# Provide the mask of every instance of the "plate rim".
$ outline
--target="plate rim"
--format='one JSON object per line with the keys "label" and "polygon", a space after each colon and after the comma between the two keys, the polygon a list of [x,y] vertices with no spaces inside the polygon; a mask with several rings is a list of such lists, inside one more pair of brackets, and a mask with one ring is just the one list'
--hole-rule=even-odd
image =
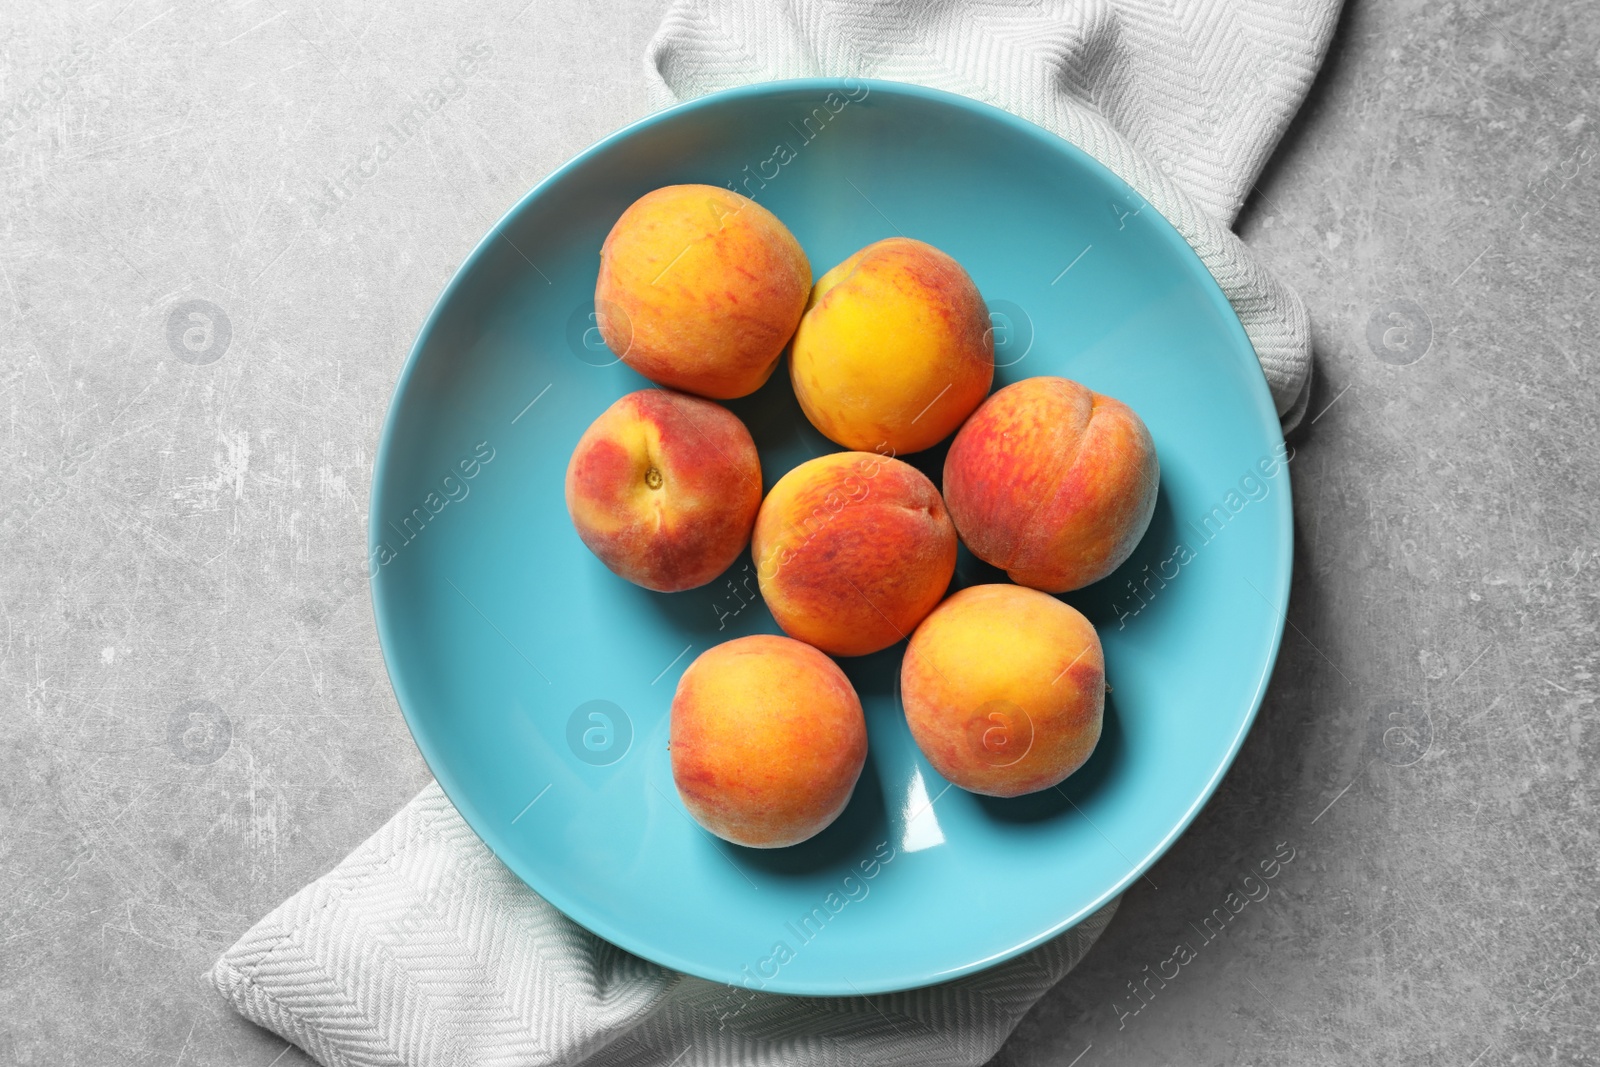
{"label": "plate rim", "polygon": [[[965,111],[1029,137],[1047,139],[1057,150],[1129,189],[1164,226],[1164,239],[1198,266],[1208,302],[1223,311],[1224,327],[1259,366],[1259,358],[1234,308],[1205,262],[1165,215],[1099,159],[1057,133],[994,105],[949,91],[888,79],[841,76],[770,80],[717,91],[661,109],[618,128],[567,160],[526,191],[485,233],[462,260],[424,317],[391,392],[375,454],[368,504],[367,543],[370,603],[386,675],[408,730],[430,774],[474,834],[517,878],[563,915],[605,941],[657,965],[742,989],[734,967],[721,968],[653,948],[586,907],[586,898],[535,884],[542,879],[522,864],[486,815],[476,808],[418,726],[393,661],[379,569],[372,563],[382,539],[380,517],[399,410],[412,388],[421,358],[444,312],[495,241],[546,190],[605,151],[641,131],[697,111],[719,107],[738,100],[798,92],[824,92],[867,87],[870,93],[904,97]],[[760,987],[760,992],[815,997],[881,994],[920,989],[986,970],[1047,942],[1087,920],[1144,875],[1185,833],[1231,769],[1263,703],[1285,636],[1294,562],[1292,484],[1288,462],[1283,465],[1284,488],[1274,503],[1278,538],[1286,550],[1268,604],[1279,620],[1249,701],[1250,706],[1219,765],[1172,829],[1108,889],[1067,917],[1030,936],[984,956],[916,977],[855,983],[843,977],[830,984],[815,980],[783,981],[781,974]],[[1269,413],[1282,443],[1281,425],[1264,374],[1248,389]]]}

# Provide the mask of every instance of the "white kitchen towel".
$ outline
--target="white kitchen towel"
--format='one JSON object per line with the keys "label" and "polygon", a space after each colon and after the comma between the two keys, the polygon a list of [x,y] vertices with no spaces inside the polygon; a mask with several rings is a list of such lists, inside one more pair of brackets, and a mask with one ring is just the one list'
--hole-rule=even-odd
{"label": "white kitchen towel", "polygon": [[1027,954],[979,974],[922,990],[866,997],[806,998],[775,995],[713,983],[664,970],[612,946],[572,922],[528,888],[492,855],[433,783],[329,874],[297,893],[248,932],[216,963],[209,977],[239,1013],[300,1046],[326,1066],[446,1067],[577,1065],[589,1067],[861,1067],[866,1064],[971,1067],[987,1061],[1037,999],[1078,963],[1112,918],[1115,900],[1073,929]]}
{"label": "white kitchen towel", "polygon": [[[434,784],[331,872],[296,894],[244,935],[215,965],[210,978],[241,1014],[300,1046],[326,1065],[578,1067],[806,1067],[867,1064],[978,1065],[990,1057],[1033,1004],[1080,960],[1111,919],[1115,901],[1060,937],[989,971],[928,989],[864,998],[792,998],[721,986],[663,970],[609,945],[567,919],[511,875],[470,830]],[[1340,0],[1040,0],[1012,3],[816,0],[740,4],[721,0],[675,0],[649,50],[648,69],[663,103],[754,80],[833,74],[917,82],[987,100],[1057,132],[1105,162],[1178,227],[1216,276],[1248,331],[1287,429],[1305,410],[1310,378],[1310,327],[1303,304],[1260,265],[1228,228],[1321,63]]]}
{"label": "white kitchen towel", "polygon": [[1309,315],[1295,292],[1272,276],[1230,228],[1311,84],[1333,34],[1342,0],[781,0],[675,0],[648,51],[646,66],[656,101],[664,104],[755,81],[830,75],[879,78],[920,84],[983,100],[1047,128],[1099,159],[1165,216],[1193,246],[1231,302],[1256,351],[1286,431],[1299,422],[1309,401],[1312,345]]}

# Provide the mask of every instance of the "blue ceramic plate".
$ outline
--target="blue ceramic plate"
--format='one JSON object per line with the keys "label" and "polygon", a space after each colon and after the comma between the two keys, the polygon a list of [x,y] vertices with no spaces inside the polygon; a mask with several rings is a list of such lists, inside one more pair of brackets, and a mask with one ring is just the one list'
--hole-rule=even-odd
{"label": "blue ceramic plate", "polygon": [[[383,651],[398,700],[429,766],[467,821],[513,871],[578,923],[639,956],[709,979],[790,994],[842,995],[909,989],[989,967],[1073,926],[1130,884],[1187,826],[1233,758],[1257,710],[1279,645],[1291,571],[1291,499],[1278,420],[1245,332],[1212,278],[1171,225],[1100,164],[1041,128],[965,98],[895,83],[815,80],[760,85],[708,97],[644,119],[580,155],[531,192],[486,236],[441,295],[402,371],[377,456],[370,520],[374,604]],[[773,211],[797,236],[818,275],[864,245],[899,233],[935,244],[965,265],[990,305],[996,329],[997,386],[1034,375],[1065,375],[1126,402],[1146,420],[1159,450],[1162,483],[1153,523],[1133,558],[1112,577],[1067,598],[1100,628],[1110,684],[1103,737],[1090,761],[1059,789],[1002,802],[949,787],[914,748],[897,697],[902,645],[842,664],[863,699],[871,735],[869,761],[844,816],[808,843],[777,851],[748,850],[721,842],[693,824],[675,794],[667,751],[669,702],[682,671],[711,644],[777,628],[758,596],[748,555],[711,586],[670,596],[644,591],[611,574],[580,544],[563,505],[564,466],[582,430],[615,398],[647,385],[600,344],[591,304],[602,240],[623,209],[653,187],[688,182],[736,186]],[[805,422],[782,368],[759,393],[729,405],[751,427],[769,486],[801,461],[837,449]],[[1004,580],[962,551],[957,585]],[[943,447],[910,459],[938,481]]]}

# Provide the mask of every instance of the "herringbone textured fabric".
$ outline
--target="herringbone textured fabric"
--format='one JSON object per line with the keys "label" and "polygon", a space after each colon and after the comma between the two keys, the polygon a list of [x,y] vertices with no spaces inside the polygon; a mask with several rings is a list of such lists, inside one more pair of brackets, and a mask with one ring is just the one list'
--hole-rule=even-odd
{"label": "herringbone textured fabric", "polygon": [[1115,901],[1057,940],[987,972],[928,989],[873,997],[797,998],[739,990],[666,971],[617,949],[582,929],[524,886],[474,835],[436,784],[430,786],[330,873],[287,900],[223,955],[210,977],[239,1013],[297,1044],[329,1067],[539,1067],[546,1064],[597,1067],[820,1067],[979,1065],[989,1059],[1035,1001],[1078,962],[1112,917]]}
{"label": "herringbone textured fabric", "polygon": [[1312,339],[1309,316],[1299,296],[1272,276],[1231,230],[1234,219],[1308,89],[1332,36],[1341,0],[782,0],[675,0],[648,51],[647,66],[658,102],[663,104],[755,81],[828,75],[885,78],[956,92],[1005,108],[1054,132],[1089,152],[1145,197],[1186,237],[1228,296],[1254,347],[1286,430],[1299,421],[1309,396]]}

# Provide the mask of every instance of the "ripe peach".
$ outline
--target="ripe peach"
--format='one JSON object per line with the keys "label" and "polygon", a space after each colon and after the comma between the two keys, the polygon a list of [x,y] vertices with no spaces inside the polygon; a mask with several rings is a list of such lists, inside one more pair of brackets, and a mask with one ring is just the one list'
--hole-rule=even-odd
{"label": "ripe peach", "polygon": [[670,755],[676,789],[693,818],[717,837],[749,847],[770,848],[795,844],[820,832],[844,810],[863,768],[867,750],[866,726],[861,704],[849,681],[833,661],[811,646],[786,637],[763,634],[740,638],[712,647],[695,659],[681,677],[670,710]]}
{"label": "ripe peach", "polygon": [[1009,798],[1053,786],[1082,766],[1097,744],[1102,728],[1105,685],[1102,648],[1093,626],[1076,609],[1047,594],[1011,584],[974,586],[955,593],[926,618],[911,639],[901,667],[901,695],[911,735],[934,768],[949,781],[972,792]]}
{"label": "ripe peach", "polygon": [[952,257],[921,241],[893,237],[865,247],[823,275],[814,288],[792,346],[790,368],[793,387],[805,414],[821,433],[847,448],[905,454],[931,447],[955,430],[988,393],[993,377],[993,339],[986,305],[970,277]]}
{"label": "ripe peach", "polygon": [[762,479],[756,447],[746,427],[732,412],[710,401],[654,388],[628,394],[611,405],[582,435],[570,459],[565,482],[566,504],[581,541],[612,571],[634,583],[656,591],[675,592],[707,584],[728,568],[747,544],[761,499]]}
{"label": "ripe peach", "polygon": [[1159,483],[1159,466],[1152,438],[1141,419],[1124,403],[1064,378],[1035,376],[996,391],[960,428],[947,454],[943,477],[944,498],[964,544],[978,557],[1003,570],[1017,583],[1056,593],[1077,589],[1107,576],[1130,555],[1151,521]]}
{"label": "ripe peach", "polygon": [[770,211],[732,190],[704,185],[680,185],[658,188],[637,200],[620,217],[604,242],[595,296],[597,323],[608,347],[637,372],[662,385],[720,400],[754,393],[771,375],[803,312],[812,278],[809,262],[796,239]]}
{"label": "ripe peach", "polygon": [[771,490],[758,513],[753,540],[759,587],[769,608],[784,632],[838,656],[856,656],[878,651],[907,636],[944,595],[954,571],[957,548],[955,531],[936,488],[926,476],[902,461],[870,453],[844,452],[815,458],[789,471]]}

